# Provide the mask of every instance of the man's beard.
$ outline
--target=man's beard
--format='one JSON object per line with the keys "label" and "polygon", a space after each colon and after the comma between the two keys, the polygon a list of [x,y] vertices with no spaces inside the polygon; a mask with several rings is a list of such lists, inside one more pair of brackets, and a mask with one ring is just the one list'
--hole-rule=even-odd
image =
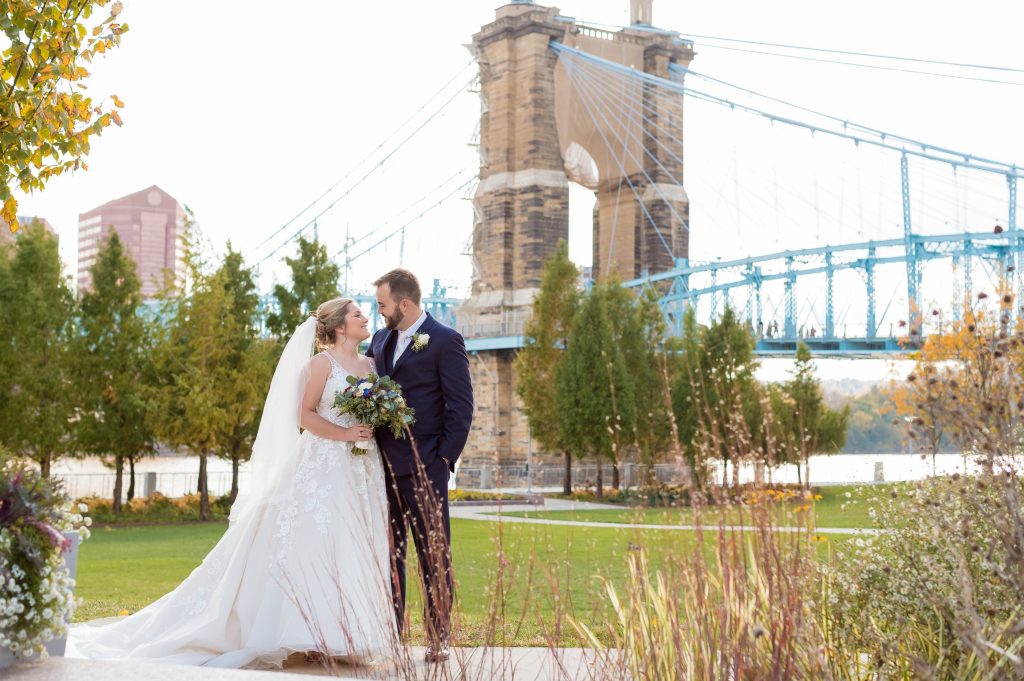
{"label": "man's beard", "polygon": [[396,310],[394,313],[395,316],[390,316],[386,315],[384,316],[386,327],[390,330],[395,330],[404,319],[404,313],[400,310]]}

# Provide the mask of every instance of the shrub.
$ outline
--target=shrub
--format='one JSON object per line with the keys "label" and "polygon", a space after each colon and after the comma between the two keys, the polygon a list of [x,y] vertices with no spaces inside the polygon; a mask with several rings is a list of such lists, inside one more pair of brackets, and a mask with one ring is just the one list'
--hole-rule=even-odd
{"label": "shrub", "polygon": [[[163,523],[192,522],[200,521],[200,496],[195,494],[174,498],[170,498],[157,491],[147,497],[137,497],[123,507],[121,513],[114,514],[109,500],[94,496],[84,497],[77,501],[86,505],[95,522],[105,525],[121,525]],[[211,506],[211,515],[213,520],[225,520],[230,512],[230,499],[226,495],[216,499]]]}
{"label": "shrub", "polygon": [[881,673],[912,671],[925,678],[1024,678],[1024,515],[1020,504],[1024,494],[1024,480],[1012,472],[965,477],[932,478],[891,493],[874,511],[881,533],[859,540],[859,550],[830,565],[832,589],[827,605],[837,639],[847,648],[871,652]]}

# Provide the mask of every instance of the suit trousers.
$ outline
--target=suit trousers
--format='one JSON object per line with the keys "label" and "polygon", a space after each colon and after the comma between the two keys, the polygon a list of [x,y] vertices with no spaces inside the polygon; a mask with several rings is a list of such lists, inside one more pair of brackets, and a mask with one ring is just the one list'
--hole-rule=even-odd
{"label": "suit trousers", "polygon": [[393,565],[393,593],[396,622],[400,637],[403,631],[407,587],[406,560],[409,528],[411,529],[419,563],[424,593],[424,621],[427,627],[428,642],[448,642],[451,630],[451,614],[453,594],[448,496],[449,469],[444,459],[438,457],[427,467],[419,466],[411,475],[393,476],[389,465],[385,464]]}

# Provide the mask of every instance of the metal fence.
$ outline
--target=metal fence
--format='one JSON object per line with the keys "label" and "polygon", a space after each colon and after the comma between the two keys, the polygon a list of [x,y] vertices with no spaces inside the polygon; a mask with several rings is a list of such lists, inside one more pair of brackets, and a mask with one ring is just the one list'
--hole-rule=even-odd
{"label": "metal fence", "polygon": [[[178,497],[198,492],[198,474],[185,472],[147,472],[135,474],[135,496],[148,496],[155,491],[169,497]],[[53,476],[63,480],[65,489],[73,498],[96,496],[103,498],[112,498],[116,476],[112,473],[58,473]],[[208,473],[208,488],[211,495],[219,496],[229,493],[231,488],[231,472]],[[123,481],[123,494],[127,494],[131,476],[126,471]],[[240,485],[247,483],[247,476],[243,472],[240,476]]]}
{"label": "metal fence", "polygon": [[[940,454],[936,465],[915,455],[897,454],[816,456],[811,458],[811,482],[817,484],[845,484],[918,479],[931,475],[946,475],[972,472],[974,464],[965,467],[965,460],[960,454]],[[474,462],[459,466],[453,482],[454,487],[472,490],[514,489],[559,490],[563,487],[564,465],[560,463],[545,463],[528,468],[525,464],[492,465]],[[150,472],[136,472],[136,496],[147,496],[155,491],[174,498],[197,491],[198,475],[194,472]],[[686,482],[688,472],[685,466],[677,464],[654,464],[623,463],[619,465],[620,485],[628,488],[640,486],[653,477],[663,484],[680,484]],[[112,472],[96,473],[56,473],[54,477],[63,478],[67,491],[74,497],[93,495],[108,498],[112,496],[115,478]],[[762,467],[746,464],[740,467],[739,476],[742,483],[762,478],[780,483],[796,483],[800,478],[796,466],[781,466],[769,472]],[[595,486],[597,465],[572,461],[572,483],[574,487]],[[209,489],[212,495],[228,494],[231,486],[231,471],[217,471],[208,473]],[[719,461],[710,465],[707,474],[710,480],[732,479],[731,466],[723,472]],[[614,468],[607,463],[602,470],[604,485],[611,486]],[[244,488],[248,481],[248,470],[240,471],[239,485]],[[126,470],[124,484],[125,494],[128,487],[128,475]]]}
{"label": "metal fence", "polygon": [[[453,481],[455,487],[474,490],[545,488],[562,488],[565,466],[558,464],[535,465],[528,473],[526,464],[503,465],[482,465],[460,466]],[[199,474],[191,472],[140,472],[135,474],[136,496],[148,496],[155,491],[169,497],[177,497],[197,492]],[[115,480],[114,473],[59,473],[54,476],[63,480],[66,490],[75,498],[93,495],[103,498],[112,498]],[[635,487],[647,479],[647,465],[627,463],[619,465],[621,486]],[[593,486],[596,482],[597,465],[574,462],[572,470],[573,486]],[[662,483],[677,483],[684,481],[685,469],[673,464],[655,464],[654,474]],[[208,473],[208,489],[213,496],[227,494],[231,486],[231,472]],[[614,467],[606,464],[603,468],[604,483],[610,486]],[[240,473],[239,485],[244,486],[248,480],[248,473],[244,471]],[[129,473],[124,473],[123,490],[126,495],[129,484]]]}
{"label": "metal fence", "polygon": [[[455,479],[456,487],[485,490],[492,489],[562,488],[565,475],[565,466],[560,464],[546,464],[534,466],[529,471],[524,463],[508,465],[478,465],[459,468]],[[649,466],[644,464],[624,463],[619,465],[620,483],[622,487],[635,487],[648,480]],[[687,468],[676,464],[654,464],[653,473],[658,481],[667,484],[677,484],[686,481]],[[597,464],[581,464],[574,461],[572,468],[572,485],[577,488],[596,485]],[[609,464],[602,466],[604,485],[610,485],[614,472],[613,466]]]}

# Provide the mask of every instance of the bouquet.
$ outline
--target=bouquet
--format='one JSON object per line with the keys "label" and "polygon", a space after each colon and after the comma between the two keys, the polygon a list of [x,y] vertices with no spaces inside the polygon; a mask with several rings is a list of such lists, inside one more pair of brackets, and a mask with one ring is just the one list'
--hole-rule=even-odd
{"label": "bouquet", "polygon": [[0,466],[0,654],[5,650],[16,658],[46,657],[45,643],[65,637],[74,603],[74,582],[65,568],[62,555],[71,545],[64,532],[77,531],[83,539],[88,537],[91,518],[81,516],[82,505],[73,510],[72,501],[63,491],[59,481],[45,479],[36,469],[9,460]]}
{"label": "bouquet", "polygon": [[[334,405],[339,414],[351,414],[362,424],[373,428],[386,427],[390,429],[396,438],[401,438],[414,422],[414,409],[407,404],[402,394],[402,387],[388,376],[378,376],[371,372],[366,378],[348,377],[349,386],[336,394]],[[365,455],[368,450],[369,442],[355,442],[352,451],[353,455]]]}

